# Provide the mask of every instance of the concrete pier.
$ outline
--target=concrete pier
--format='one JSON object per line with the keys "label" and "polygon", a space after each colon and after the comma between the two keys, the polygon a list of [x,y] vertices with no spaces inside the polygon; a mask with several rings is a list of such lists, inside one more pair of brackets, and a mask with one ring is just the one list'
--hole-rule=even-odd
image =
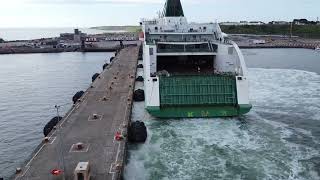
{"label": "concrete pier", "polygon": [[[19,173],[13,178],[20,180],[63,180],[74,180],[74,170],[79,162],[89,162],[91,171],[91,180],[112,180],[121,179],[123,170],[126,153],[126,137],[119,141],[114,138],[117,132],[125,136],[127,133],[127,128],[130,121],[132,102],[132,97],[134,88],[136,69],[138,58],[139,47],[129,47],[121,50],[115,58],[111,65],[104,71],[100,75],[86,92],[79,102],[68,112],[57,127],[57,129],[49,135],[49,140],[42,143]],[[55,168],[64,172],[56,176],[51,173]]]}

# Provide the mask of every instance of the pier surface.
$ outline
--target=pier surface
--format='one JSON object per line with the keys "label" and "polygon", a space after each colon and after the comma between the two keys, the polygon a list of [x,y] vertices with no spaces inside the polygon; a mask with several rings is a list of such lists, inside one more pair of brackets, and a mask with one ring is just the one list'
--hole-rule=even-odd
{"label": "pier surface", "polygon": [[[139,47],[124,48],[115,58],[113,62],[107,68],[85,93],[80,102],[74,105],[72,109],[65,116],[57,127],[57,130],[50,134],[49,142],[41,144],[32,157],[30,161],[26,163],[21,172],[15,176],[15,179],[22,180],[61,180],[59,179],[73,180],[74,176],[74,170],[79,162],[89,162],[91,171],[91,180],[111,180],[120,179],[122,175],[126,150],[126,140],[119,141],[115,140],[115,136],[116,132],[127,133],[127,128],[130,120],[132,101],[132,97],[134,86]],[[63,170],[63,174],[56,176],[50,174],[53,169]],[[81,150],[77,149],[76,144],[82,142],[84,147]],[[96,119],[92,116],[96,114]]]}

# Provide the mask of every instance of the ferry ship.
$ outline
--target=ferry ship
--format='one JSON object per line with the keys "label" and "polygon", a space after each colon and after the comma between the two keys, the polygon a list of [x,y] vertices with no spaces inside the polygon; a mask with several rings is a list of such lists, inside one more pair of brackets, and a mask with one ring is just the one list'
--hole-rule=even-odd
{"label": "ferry ship", "polygon": [[218,117],[230,117],[242,115],[248,113],[252,107],[249,101],[248,84],[248,74],[244,58],[238,46],[232,41],[228,39],[227,35],[222,32],[218,23],[188,23],[183,10],[180,0],[167,0],[163,12],[158,18],[152,19],[142,19],[141,24],[143,32],[141,36],[143,47],[144,80],[145,104],[147,110],[152,116],[160,118],[195,118]]}

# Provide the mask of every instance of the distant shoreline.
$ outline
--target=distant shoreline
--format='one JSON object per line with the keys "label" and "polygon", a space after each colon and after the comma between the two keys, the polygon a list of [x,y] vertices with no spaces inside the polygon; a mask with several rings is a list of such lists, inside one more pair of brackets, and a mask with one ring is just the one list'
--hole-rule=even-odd
{"label": "distant shoreline", "polygon": [[265,25],[242,25],[238,26],[232,25],[220,25],[221,29],[224,33],[231,34],[252,34],[264,36],[272,35],[291,36],[296,36],[301,38],[314,39],[320,39],[320,25],[293,25],[291,30],[290,25],[273,25],[267,24]]}
{"label": "distant shoreline", "polygon": [[96,27],[91,27],[90,29],[100,30],[104,31],[117,32],[138,32],[142,31],[140,26],[98,26]]}
{"label": "distant shoreline", "polygon": [[[93,35],[88,35],[89,38],[100,39],[96,42],[92,42],[88,41],[88,46],[90,45],[94,47],[87,47],[83,50],[80,49],[80,45],[73,46],[71,41],[70,47],[64,47],[64,48],[47,45],[47,47],[32,47],[30,46],[40,42],[45,43],[49,41],[59,41],[59,37],[53,38],[45,38],[30,40],[17,40],[7,41],[0,43],[0,54],[19,54],[42,53],[51,53],[74,52],[111,52],[115,51],[119,49],[119,43],[115,43],[116,40],[118,42],[123,41],[127,41],[126,38],[133,37],[137,42],[138,38],[138,34],[137,31],[140,31],[140,26],[102,26],[100,27],[93,27],[89,28],[102,31],[110,31],[105,33]],[[248,49],[273,48],[294,48],[315,49],[316,47],[320,47],[320,38],[318,39],[303,38],[296,36],[291,37],[291,38],[287,35],[283,35],[275,34],[271,35],[251,34],[238,34],[227,34],[228,39],[232,40],[237,43],[240,48],[244,49]],[[135,31],[133,32],[129,32],[127,31]]]}
{"label": "distant shoreline", "polygon": [[[62,49],[53,49],[49,48],[51,49],[31,49],[25,50],[27,49],[21,50],[23,49],[8,49],[6,50],[0,49],[0,55],[13,54],[29,54],[50,53],[55,53],[74,52],[84,52],[82,53],[91,52],[114,52],[118,50],[120,48],[108,48],[100,49],[94,48],[82,50],[78,49],[68,49],[70,50]],[[269,46],[265,45],[249,46],[241,46],[240,44],[239,48],[242,49],[289,49],[287,48],[296,49],[308,49],[312,50],[314,49],[313,47],[299,46],[289,46],[291,45],[285,46]]]}
{"label": "distant shoreline", "polygon": [[316,49],[312,47],[296,46],[263,46],[259,45],[261,46],[239,46],[240,49],[308,49],[313,50]]}
{"label": "distant shoreline", "polygon": [[120,49],[118,48],[120,47],[115,47],[111,48],[86,48],[82,50],[83,49],[71,49],[55,48],[37,49],[33,48],[23,49],[19,48],[3,49],[0,48],[0,55],[9,54],[29,54],[48,53],[55,53],[74,52],[114,52]]}

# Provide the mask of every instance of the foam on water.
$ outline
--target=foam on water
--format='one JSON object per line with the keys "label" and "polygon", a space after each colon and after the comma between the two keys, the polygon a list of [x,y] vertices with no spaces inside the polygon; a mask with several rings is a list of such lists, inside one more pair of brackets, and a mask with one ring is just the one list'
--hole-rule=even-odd
{"label": "foam on water", "polygon": [[250,76],[251,80],[250,85],[251,86],[250,90],[251,100],[256,107],[260,112],[264,110],[268,112],[287,113],[299,115],[303,115],[307,112],[309,116],[316,120],[320,120],[319,111],[320,113],[320,92],[320,76],[316,73],[297,70],[279,69],[250,69]]}
{"label": "foam on water", "polygon": [[[134,103],[133,120],[139,120],[144,119],[148,129],[148,139],[146,143],[141,145],[130,145],[128,163],[125,169],[125,178],[130,180],[157,179],[284,179],[319,179],[319,171],[314,167],[318,166],[311,159],[320,157],[319,150],[319,136],[313,136],[313,131],[298,124],[303,120],[319,123],[319,118],[320,102],[320,76],[315,73],[295,70],[271,69],[250,69],[250,90],[251,100],[254,106],[253,110],[247,115],[241,118],[219,119],[213,119],[155,120],[145,113],[143,103]],[[304,138],[310,139],[307,145]]]}

